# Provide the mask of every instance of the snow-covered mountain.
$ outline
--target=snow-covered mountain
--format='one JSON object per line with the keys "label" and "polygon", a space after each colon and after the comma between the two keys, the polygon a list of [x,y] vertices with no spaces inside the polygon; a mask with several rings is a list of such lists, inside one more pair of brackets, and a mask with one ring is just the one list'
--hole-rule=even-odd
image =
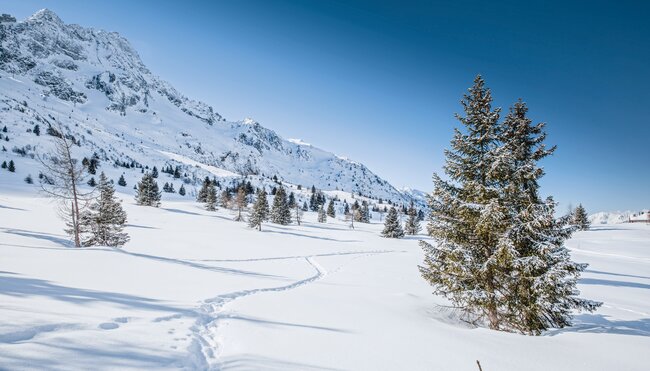
{"label": "snow-covered mountain", "polygon": [[591,224],[617,224],[632,221],[636,222],[649,220],[648,214],[650,214],[650,210],[643,210],[638,212],[628,211],[600,212],[589,215],[589,220]]}
{"label": "snow-covered mountain", "polygon": [[[381,198],[398,203],[406,203],[412,199],[413,192],[401,192],[361,164],[338,156],[298,140],[286,140],[253,120],[228,121],[206,103],[190,99],[156,76],[143,64],[137,53],[126,39],[116,33],[65,23],[53,12],[44,8],[22,22],[8,15],[0,16],[0,123],[8,128],[3,144],[8,153],[20,153],[26,158],[47,154],[51,140],[45,133],[48,127],[62,127],[79,142],[78,156],[89,156],[96,152],[105,166],[109,163],[128,178],[139,178],[140,167],[181,166],[185,183],[192,185],[207,175],[233,179],[246,177],[254,183],[263,184],[275,176],[282,182],[327,190],[341,190],[377,199]],[[136,165],[135,169],[117,168],[115,163]],[[36,124],[42,132],[39,137],[32,132]]]}

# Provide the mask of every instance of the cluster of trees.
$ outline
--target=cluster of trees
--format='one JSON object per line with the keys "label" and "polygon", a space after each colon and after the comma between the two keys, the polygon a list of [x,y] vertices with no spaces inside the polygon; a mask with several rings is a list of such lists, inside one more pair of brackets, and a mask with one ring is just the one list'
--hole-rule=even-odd
{"label": "cluster of trees", "polygon": [[16,170],[15,164],[13,160],[10,160],[8,163],[5,161],[4,160],[0,166],[2,169],[6,169],[10,172],[15,172]]}
{"label": "cluster of trees", "polygon": [[[99,181],[94,189],[84,191],[81,186],[85,183],[85,177],[89,172],[88,166],[91,162],[77,161],[72,154],[72,146],[76,144],[69,135],[54,135],[54,151],[48,159],[40,159],[45,172],[40,174],[41,186],[45,193],[55,198],[59,205],[59,213],[66,223],[66,232],[71,235],[76,247],[96,245],[113,246],[120,246],[127,242],[130,237],[123,230],[126,220],[126,214],[122,208],[120,201],[114,196],[114,188],[102,171],[99,177]],[[57,133],[63,132],[60,127]]]}
{"label": "cluster of trees", "polygon": [[410,207],[405,211],[408,216],[403,228],[399,219],[399,215],[397,210],[394,206],[390,208],[386,216],[383,230],[381,234],[383,237],[392,238],[400,238],[405,236],[403,235],[415,235],[419,233],[421,229],[420,226],[420,221],[418,217],[418,213],[413,202],[411,202]]}
{"label": "cluster of trees", "polygon": [[420,241],[426,257],[419,268],[422,275],[434,288],[434,292],[447,298],[473,323],[485,323],[492,329],[537,334],[551,327],[563,327],[570,324],[571,311],[575,309],[594,310],[601,304],[577,297],[576,282],[586,265],[572,262],[563,242],[576,230],[567,216],[556,220],[554,199],[540,197],[538,181],[545,173],[537,163],[554,152],[555,147],[546,148],[544,124],[534,124],[527,116],[528,107],[520,100],[513,105],[504,120],[500,122],[500,108],[492,109],[492,95],[479,75],[462,101],[465,116],[457,115],[462,127],[456,131],[446,156],[445,171],[449,180],[433,174],[435,188],[429,198],[430,214],[427,232],[436,241],[435,245]]}

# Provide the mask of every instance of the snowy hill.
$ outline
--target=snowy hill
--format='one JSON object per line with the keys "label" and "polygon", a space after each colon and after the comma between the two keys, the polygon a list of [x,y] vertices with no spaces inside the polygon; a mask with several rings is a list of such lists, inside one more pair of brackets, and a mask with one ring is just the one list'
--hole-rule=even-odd
{"label": "snowy hill", "polygon": [[589,215],[589,220],[591,224],[614,224],[625,223],[631,221],[644,221],[648,220],[648,215],[650,211],[647,210],[643,210],[638,212],[628,211],[600,212]]}
{"label": "snowy hill", "polygon": [[[116,33],[64,23],[53,11],[43,9],[23,21],[15,21],[10,15],[0,18],[0,123],[8,128],[2,144],[7,151],[0,154],[0,160],[9,160],[14,153],[22,157],[16,160],[18,167],[34,168],[34,157],[47,154],[51,144],[45,129],[61,127],[78,141],[77,156],[90,156],[96,152],[109,176],[115,180],[123,172],[130,187],[139,176],[142,168],[180,166],[183,176],[177,182],[183,181],[190,189],[208,174],[228,181],[245,177],[256,185],[269,183],[273,176],[286,183],[328,190],[341,190],[375,199],[389,200],[399,204],[409,202],[413,194],[399,191],[359,163],[342,158],[299,140],[286,140],[253,120],[227,121],[210,106],[202,102],[190,99],[156,76],[144,65],[128,41]],[[43,133],[39,136],[33,133],[36,124]]]}

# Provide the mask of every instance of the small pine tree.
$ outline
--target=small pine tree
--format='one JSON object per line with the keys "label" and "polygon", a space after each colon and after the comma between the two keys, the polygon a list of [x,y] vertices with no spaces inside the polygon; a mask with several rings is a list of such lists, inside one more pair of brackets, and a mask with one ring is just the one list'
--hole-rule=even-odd
{"label": "small pine tree", "polygon": [[587,213],[584,207],[580,203],[575,209],[573,213],[573,224],[577,226],[578,229],[584,231],[589,230],[590,226],[590,222],[589,222]]}
{"label": "small pine tree", "polygon": [[94,187],[98,184],[96,182],[94,178],[95,177],[91,177],[89,181],[87,183],[89,186]]}
{"label": "small pine tree", "polygon": [[414,206],[414,202],[411,200],[410,206],[408,210],[408,217],[407,221],[405,225],[405,233],[409,235],[417,235],[420,231],[420,225],[418,216],[418,212]]}
{"label": "small pine tree", "polygon": [[332,217],[330,218],[335,218],[336,215],[334,205],[334,201],[332,200],[330,200],[328,204],[327,211],[327,216]]}
{"label": "small pine tree", "polygon": [[327,219],[327,215],[322,205],[319,207],[318,214],[318,219],[317,219],[319,223],[326,223]]}
{"label": "small pine tree", "polygon": [[158,178],[159,174],[159,172],[156,166],[154,166],[151,173],[152,178]]}
{"label": "small pine tree", "polygon": [[285,192],[284,187],[280,186],[277,190],[274,197],[272,209],[270,218],[272,222],[277,224],[286,225],[290,224],[291,220],[291,212],[288,206],[287,197]]}
{"label": "small pine tree", "polygon": [[206,176],[199,191],[197,195],[197,202],[205,203],[207,198],[208,191],[210,187],[211,183],[211,180]]}
{"label": "small pine tree", "polygon": [[14,163],[13,160],[10,160],[9,164],[8,162],[8,166],[7,168],[9,172],[15,172],[16,168]]}
{"label": "small pine tree", "polygon": [[6,161],[3,161],[0,167],[3,169],[6,169],[8,166]]}
{"label": "small pine tree", "polygon": [[26,178],[25,176],[25,179],[24,179],[27,184],[33,184],[33,179],[29,173]]}
{"label": "small pine tree", "polygon": [[123,174],[122,174],[118,180],[117,184],[123,187],[127,185],[126,181]]}
{"label": "small pine tree", "polygon": [[391,207],[387,215],[385,220],[385,224],[384,228],[382,232],[382,236],[388,238],[400,238],[404,236],[404,232],[400,223],[397,210],[395,207]]}
{"label": "small pine tree", "polygon": [[40,136],[40,126],[37,124],[36,124],[33,129],[33,133],[37,136]]}
{"label": "small pine tree", "polygon": [[209,183],[207,190],[205,205],[207,211],[216,211],[217,201],[218,203],[217,195],[217,191],[215,186],[213,183]]}
{"label": "small pine tree", "polygon": [[126,214],[121,205],[120,200],[116,198],[114,194],[115,190],[103,172],[99,175],[99,182],[97,186],[99,193],[98,197],[91,203],[87,211],[84,211],[81,216],[81,220],[82,232],[85,237],[82,241],[83,246],[101,245],[104,246],[120,246],[125,244],[129,239],[128,234],[123,231],[127,219]]}
{"label": "small pine tree", "polygon": [[303,201],[302,211],[305,212],[309,210],[306,200],[304,203]]}
{"label": "small pine tree", "polygon": [[141,181],[137,184],[136,195],[136,201],[138,205],[158,207],[160,204],[161,197],[161,193],[155,180],[150,173],[146,172],[143,176]]}
{"label": "small pine tree", "polygon": [[257,197],[255,202],[253,206],[253,209],[249,218],[249,226],[252,228],[257,228],[260,232],[262,223],[268,218],[269,209],[266,192],[260,189],[257,193]]}
{"label": "small pine tree", "polygon": [[181,173],[180,168],[179,166],[176,166],[174,171],[173,173],[173,177],[177,179],[181,177]]}
{"label": "small pine tree", "polygon": [[183,184],[181,184],[181,185],[178,192],[179,195],[184,196],[186,195],[186,191]]}

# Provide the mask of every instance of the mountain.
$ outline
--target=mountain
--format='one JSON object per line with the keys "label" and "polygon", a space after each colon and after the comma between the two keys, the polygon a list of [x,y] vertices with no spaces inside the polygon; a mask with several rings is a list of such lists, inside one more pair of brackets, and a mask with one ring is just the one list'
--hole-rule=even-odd
{"label": "mountain", "polygon": [[229,181],[245,177],[255,184],[269,184],[274,175],[284,183],[335,191],[340,190],[375,199],[391,200],[396,203],[407,203],[413,198],[420,204],[420,197],[411,197],[414,193],[400,191],[359,163],[338,156],[298,140],[286,140],[254,120],[228,121],[208,104],[188,98],[148,69],[128,41],[117,33],[65,23],[53,12],[44,8],[22,22],[6,14],[0,17],[0,122],[8,128],[6,148],[28,159],[47,155],[51,142],[47,135],[34,136],[33,129],[37,124],[44,133],[49,128],[61,128],[78,141],[77,155],[90,157],[95,152],[105,166],[101,170],[116,173],[124,172],[126,177],[132,179],[129,186],[140,176],[141,168],[180,166],[185,184],[195,187],[207,174]]}
{"label": "mountain", "polygon": [[650,220],[648,216],[650,214],[650,210],[643,210],[638,212],[628,211],[600,212],[595,213],[588,216],[588,218],[591,224],[614,224],[625,223],[631,221],[637,222]]}

